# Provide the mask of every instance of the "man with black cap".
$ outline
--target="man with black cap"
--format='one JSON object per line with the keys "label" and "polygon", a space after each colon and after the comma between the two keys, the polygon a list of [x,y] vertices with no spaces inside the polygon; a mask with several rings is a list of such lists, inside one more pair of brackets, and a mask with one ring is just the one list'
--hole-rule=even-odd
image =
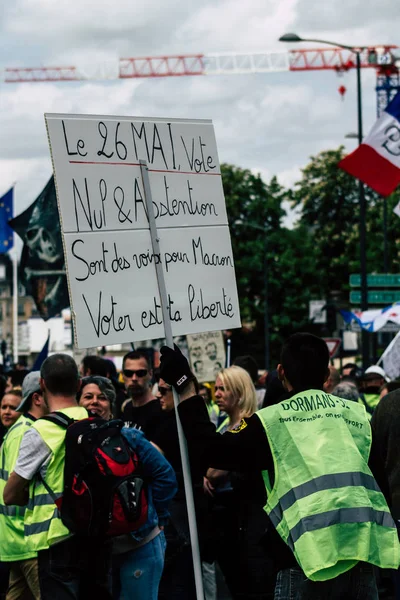
{"label": "man with black cap", "polygon": [[38,574],[37,552],[27,551],[24,535],[24,507],[4,506],[3,493],[9,475],[14,469],[23,436],[36,420],[47,414],[48,410],[45,404],[40,387],[40,371],[35,371],[28,374],[23,381],[22,390],[22,400],[17,411],[24,413],[8,431],[1,448],[0,491],[0,560],[10,564],[10,572],[9,587],[7,593],[7,598],[21,598],[31,594],[35,600],[40,598]]}

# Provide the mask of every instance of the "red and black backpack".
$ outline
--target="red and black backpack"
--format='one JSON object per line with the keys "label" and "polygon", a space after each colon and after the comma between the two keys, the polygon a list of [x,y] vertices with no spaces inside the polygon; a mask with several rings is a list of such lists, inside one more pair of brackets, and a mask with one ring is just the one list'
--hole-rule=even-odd
{"label": "red and black backpack", "polygon": [[139,459],[120,431],[125,424],[119,420],[106,421],[98,416],[76,421],[61,412],[54,412],[43,418],[52,422],[66,429],[65,446],[64,486],[63,495],[56,503],[59,508],[62,522],[71,532],[89,536],[116,536],[136,530],[146,522],[148,508],[146,486]]}

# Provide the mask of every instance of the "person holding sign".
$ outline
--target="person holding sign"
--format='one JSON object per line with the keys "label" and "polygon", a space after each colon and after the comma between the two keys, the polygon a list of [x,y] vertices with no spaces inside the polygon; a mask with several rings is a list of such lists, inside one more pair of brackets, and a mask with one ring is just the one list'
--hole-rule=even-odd
{"label": "person holding sign", "polygon": [[[161,378],[158,385],[158,397],[166,418],[162,426],[158,430],[152,439],[152,441],[173,467],[177,478],[178,486],[178,491],[169,506],[170,514],[170,521],[165,530],[167,545],[164,570],[160,584],[159,598],[163,600],[185,600],[196,597],[195,585],[190,544],[189,529],[181,458],[180,454],[172,388]],[[203,491],[203,476],[207,470],[201,467],[194,461],[190,460],[192,481],[200,545],[201,550],[207,532],[208,500]]]}
{"label": "person holding sign", "polygon": [[292,597],[302,600],[310,600],[323,597],[336,599],[357,597],[362,587],[364,600],[378,600],[373,564],[382,568],[397,569],[400,562],[400,549],[396,527],[381,489],[388,488],[379,454],[371,444],[371,428],[363,406],[323,392],[323,385],[329,374],[329,354],[325,341],[307,333],[298,333],[291,336],[283,345],[278,372],[279,377],[290,396],[282,402],[259,411],[247,419],[243,419],[238,430],[219,435],[209,420],[203,399],[196,395],[195,379],[186,360],[177,348],[162,347],[160,376],[176,389],[180,396],[179,414],[189,447],[204,464],[222,469],[249,472],[262,472],[267,496],[265,509],[278,535],[270,543],[280,564],[274,600],[282,600]]}

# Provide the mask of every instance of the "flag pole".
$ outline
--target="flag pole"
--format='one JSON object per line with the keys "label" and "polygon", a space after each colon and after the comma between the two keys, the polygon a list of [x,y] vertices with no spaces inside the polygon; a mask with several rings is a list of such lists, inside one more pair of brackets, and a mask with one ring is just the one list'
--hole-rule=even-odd
{"label": "flag pole", "polygon": [[15,244],[15,233],[13,233],[13,250],[12,254],[13,272],[13,361],[15,366],[18,362],[19,357],[18,346],[18,267],[17,250]]}
{"label": "flag pole", "polygon": [[[193,492],[187,446],[186,441],[178,413],[179,396],[174,388],[173,390],[174,402],[179,444],[180,449],[188,518],[195,582],[197,600],[204,600],[201,565],[195,512]],[[159,239],[155,219],[150,182],[148,172],[147,160],[139,160],[142,177],[153,252],[155,255],[160,254]],[[155,263],[156,273],[161,302],[161,306],[166,342],[170,348],[174,348],[171,322],[168,310],[168,300],[163,270],[161,261]]]}

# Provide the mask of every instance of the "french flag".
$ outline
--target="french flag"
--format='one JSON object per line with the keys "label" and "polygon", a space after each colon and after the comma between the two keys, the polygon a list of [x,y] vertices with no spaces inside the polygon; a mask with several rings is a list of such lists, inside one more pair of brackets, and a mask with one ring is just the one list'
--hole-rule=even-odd
{"label": "french flag", "polygon": [[338,166],[350,174],[359,179],[383,196],[387,196],[392,193],[400,182],[400,91],[389,104],[377,121],[369,134],[358,148],[339,162]]}

